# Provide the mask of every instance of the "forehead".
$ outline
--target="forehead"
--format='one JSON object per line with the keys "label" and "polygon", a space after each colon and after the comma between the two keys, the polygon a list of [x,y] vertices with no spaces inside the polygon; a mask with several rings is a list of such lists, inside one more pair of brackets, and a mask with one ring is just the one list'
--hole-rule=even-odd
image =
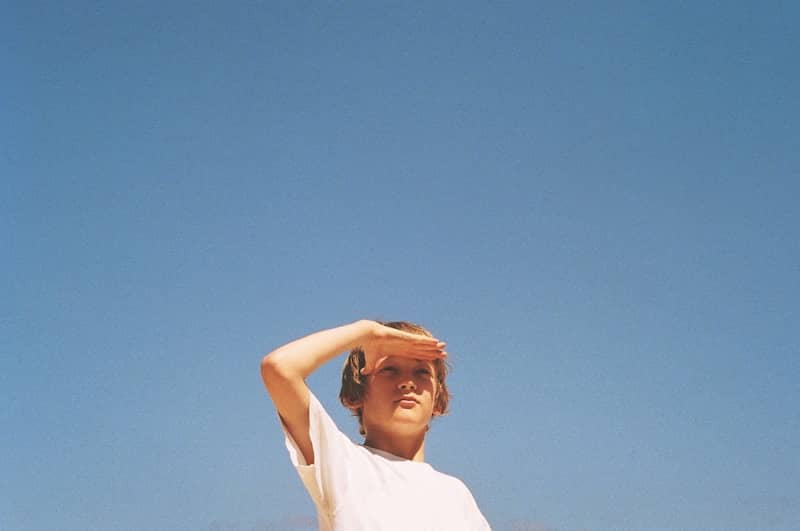
{"label": "forehead", "polygon": [[420,359],[409,358],[400,356],[388,356],[382,363],[382,365],[389,363],[396,365],[407,366],[419,366],[426,367],[430,369],[434,369],[434,365],[432,361],[428,360]]}

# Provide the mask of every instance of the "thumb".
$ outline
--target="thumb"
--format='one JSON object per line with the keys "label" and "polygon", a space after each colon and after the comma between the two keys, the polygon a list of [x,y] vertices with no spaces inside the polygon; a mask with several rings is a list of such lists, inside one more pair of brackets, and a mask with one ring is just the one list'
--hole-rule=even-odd
{"label": "thumb", "polygon": [[360,370],[360,374],[365,376],[369,374],[373,371],[375,364],[372,360],[366,358],[364,366]]}
{"label": "thumb", "polygon": [[365,358],[365,363],[364,367],[360,370],[361,374],[366,376],[372,373],[374,369],[380,365],[389,356],[383,356],[376,359],[371,356],[367,355]]}

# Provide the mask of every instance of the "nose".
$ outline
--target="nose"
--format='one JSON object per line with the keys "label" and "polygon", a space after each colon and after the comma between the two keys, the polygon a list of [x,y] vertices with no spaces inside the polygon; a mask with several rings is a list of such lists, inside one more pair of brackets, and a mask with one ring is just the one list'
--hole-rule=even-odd
{"label": "nose", "polygon": [[402,381],[399,383],[399,387],[402,391],[406,391],[412,389],[416,389],[416,386],[413,380],[405,380],[407,381]]}

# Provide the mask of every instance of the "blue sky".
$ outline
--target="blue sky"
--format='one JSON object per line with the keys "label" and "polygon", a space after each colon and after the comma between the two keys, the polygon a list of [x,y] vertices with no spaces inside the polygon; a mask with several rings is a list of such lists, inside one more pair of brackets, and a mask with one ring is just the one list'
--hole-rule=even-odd
{"label": "blue sky", "polygon": [[[426,449],[430,463],[466,481],[495,530],[787,530],[800,528],[800,368],[797,333],[800,286],[800,132],[798,7],[788,2],[563,3],[203,2],[10,2],[1,7],[2,123],[0,130],[2,293],[0,308],[0,528],[11,530],[161,529],[257,531],[310,528],[314,510],[289,462],[271,405],[260,381],[257,364],[268,350],[308,332],[364,317],[419,321],[449,343],[453,413],[435,422]],[[344,431],[357,438],[356,422],[336,403],[339,362],[315,373],[309,383]]]}

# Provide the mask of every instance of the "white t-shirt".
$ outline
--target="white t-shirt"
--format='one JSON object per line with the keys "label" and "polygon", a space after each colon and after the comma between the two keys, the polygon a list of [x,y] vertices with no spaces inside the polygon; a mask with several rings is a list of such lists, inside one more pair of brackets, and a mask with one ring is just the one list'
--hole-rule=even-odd
{"label": "white t-shirt", "polygon": [[282,423],[290,458],[316,507],[320,531],[435,531],[490,531],[490,527],[480,511],[470,491],[459,479],[437,471],[427,463],[408,460],[383,451],[355,444],[339,430],[315,396],[311,393],[309,409],[310,435],[316,463],[307,465],[302,453]]}

